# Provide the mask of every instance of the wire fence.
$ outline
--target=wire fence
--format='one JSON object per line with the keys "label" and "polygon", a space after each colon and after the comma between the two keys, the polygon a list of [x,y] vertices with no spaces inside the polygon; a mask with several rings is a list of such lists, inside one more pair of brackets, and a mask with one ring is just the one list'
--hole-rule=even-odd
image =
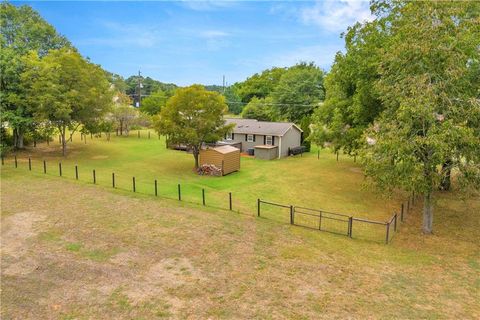
{"label": "wire fence", "polygon": [[[77,165],[67,167],[61,162],[53,164],[44,160],[20,159],[15,155],[10,161],[14,168],[27,167],[30,172],[53,176],[64,177],[121,190],[192,203],[213,208],[244,213],[251,212],[254,206],[246,205],[240,201],[236,202],[234,193],[215,190],[192,184],[168,183],[154,179],[150,181],[140,180],[133,176],[111,172],[106,173],[104,169],[100,172],[95,169],[84,171]],[[293,225],[330,233],[342,235],[353,238],[384,242],[388,244],[393,238],[398,229],[399,223],[404,221],[415,203],[415,195],[412,193],[405,202],[401,203],[398,213],[394,212],[388,221],[376,221],[318,209],[299,206],[282,204],[258,198],[256,204],[257,216]],[[8,161],[2,156],[1,161],[2,166]]]}

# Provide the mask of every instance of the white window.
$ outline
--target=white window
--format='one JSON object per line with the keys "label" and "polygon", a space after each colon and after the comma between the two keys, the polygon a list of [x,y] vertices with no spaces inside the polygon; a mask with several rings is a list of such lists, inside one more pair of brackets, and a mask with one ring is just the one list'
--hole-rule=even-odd
{"label": "white window", "polygon": [[266,145],[272,145],[273,143],[273,141],[272,136],[266,136]]}
{"label": "white window", "polygon": [[233,140],[232,133],[227,133],[226,136],[226,140]]}
{"label": "white window", "polygon": [[254,136],[252,134],[248,134],[247,137],[247,142],[254,142]]}

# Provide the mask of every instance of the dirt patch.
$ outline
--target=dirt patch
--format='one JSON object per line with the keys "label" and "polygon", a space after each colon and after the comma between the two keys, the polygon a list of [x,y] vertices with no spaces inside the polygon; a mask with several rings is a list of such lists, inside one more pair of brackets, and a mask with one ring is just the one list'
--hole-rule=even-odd
{"label": "dirt patch", "polygon": [[96,160],[104,159],[108,159],[109,157],[110,156],[102,155],[97,155],[99,156],[95,156],[91,157],[91,159]]}
{"label": "dirt patch", "polygon": [[26,243],[27,239],[37,235],[40,231],[37,224],[45,219],[45,216],[34,212],[22,212],[6,218],[4,223],[5,231],[2,230],[1,240],[2,244],[2,254],[7,254],[13,257],[18,258],[24,256],[27,250]]}

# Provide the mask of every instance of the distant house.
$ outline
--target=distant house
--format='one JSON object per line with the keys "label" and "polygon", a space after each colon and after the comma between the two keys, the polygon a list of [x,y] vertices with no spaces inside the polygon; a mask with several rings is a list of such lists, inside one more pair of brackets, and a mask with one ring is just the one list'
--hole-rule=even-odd
{"label": "distant house", "polygon": [[224,139],[220,144],[227,144],[239,148],[242,152],[251,154],[258,158],[269,160],[288,156],[290,149],[301,146],[303,132],[295,123],[281,122],[270,122],[258,121],[254,119],[244,119],[228,118],[225,120],[227,124],[235,123],[232,133],[226,135]]}

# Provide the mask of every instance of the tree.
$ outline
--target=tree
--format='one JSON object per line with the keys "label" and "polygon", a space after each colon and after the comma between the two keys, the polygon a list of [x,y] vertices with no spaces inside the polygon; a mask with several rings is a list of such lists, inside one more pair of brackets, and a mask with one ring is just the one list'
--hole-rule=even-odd
{"label": "tree", "polygon": [[157,114],[160,112],[161,108],[165,106],[167,99],[167,95],[162,90],[158,90],[158,91],[147,97],[143,99],[140,107],[140,111],[152,116]]}
{"label": "tree", "polygon": [[275,104],[283,118],[293,122],[299,123],[303,118],[310,117],[314,110],[325,97],[325,90],[323,86],[323,79],[324,75],[323,71],[312,63],[300,63],[290,68],[283,73],[277,85],[271,95]]}
{"label": "tree", "polygon": [[162,110],[159,118],[155,125],[159,134],[167,135],[170,142],[176,144],[183,144],[192,150],[195,161],[195,168],[199,167],[198,158],[201,147],[204,143],[215,142],[219,140],[228,132],[232,130],[233,125],[226,125],[223,116],[227,109],[224,97],[218,93],[214,92],[208,91],[201,85],[193,85],[188,87],[179,89],[176,92],[167,102],[166,106]]}
{"label": "tree", "polygon": [[250,101],[242,110],[242,117],[249,119],[255,119],[261,121],[277,121],[280,116],[278,113],[277,109],[272,103],[272,98],[269,97],[260,99],[254,96]]}
{"label": "tree", "polygon": [[30,130],[34,130],[34,126],[35,122],[32,114],[29,110],[27,102],[27,97],[19,75],[24,71],[24,66],[22,57],[32,50],[36,51],[39,56],[44,56],[49,50],[65,47],[71,47],[70,42],[64,37],[58,34],[52,26],[42,19],[40,15],[28,6],[23,6],[17,7],[7,2],[1,2],[0,8],[0,107],[2,122],[7,122],[13,128],[14,144],[16,148],[23,148],[23,138],[25,133]]}
{"label": "tree", "polygon": [[460,187],[480,189],[480,82],[478,82],[480,55],[480,4],[473,2],[465,2],[460,5],[454,2],[381,2],[373,3],[372,7],[378,18],[386,22],[390,36],[381,53],[380,76],[375,86],[384,104],[385,109],[365,134],[370,144],[364,151],[366,173],[383,189],[401,188],[423,194],[424,200],[422,232],[429,234],[433,229],[434,192],[448,173],[455,170]]}
{"label": "tree", "polygon": [[261,98],[265,98],[272,93],[279,82],[282,75],[286,72],[286,68],[274,68],[263,71],[261,74],[255,74],[242,83],[238,83],[234,85],[236,93],[241,99],[242,102],[247,103],[254,97]]}
{"label": "tree", "polygon": [[24,58],[25,70],[20,77],[28,95],[28,101],[33,114],[38,118],[49,121],[57,128],[61,136],[62,144],[62,155],[66,155],[67,140],[67,129],[71,137],[80,126],[96,122],[105,114],[112,102],[112,91],[105,73],[100,67],[89,62],[80,56],[77,52],[70,49],[52,50],[41,59],[36,52],[32,52]]}
{"label": "tree", "polygon": [[130,127],[133,122],[138,115],[137,110],[131,105],[132,99],[127,95],[119,92],[114,99],[114,105],[112,109],[111,115],[109,115],[113,121],[117,123],[117,129],[120,135],[126,134],[128,137]]}

